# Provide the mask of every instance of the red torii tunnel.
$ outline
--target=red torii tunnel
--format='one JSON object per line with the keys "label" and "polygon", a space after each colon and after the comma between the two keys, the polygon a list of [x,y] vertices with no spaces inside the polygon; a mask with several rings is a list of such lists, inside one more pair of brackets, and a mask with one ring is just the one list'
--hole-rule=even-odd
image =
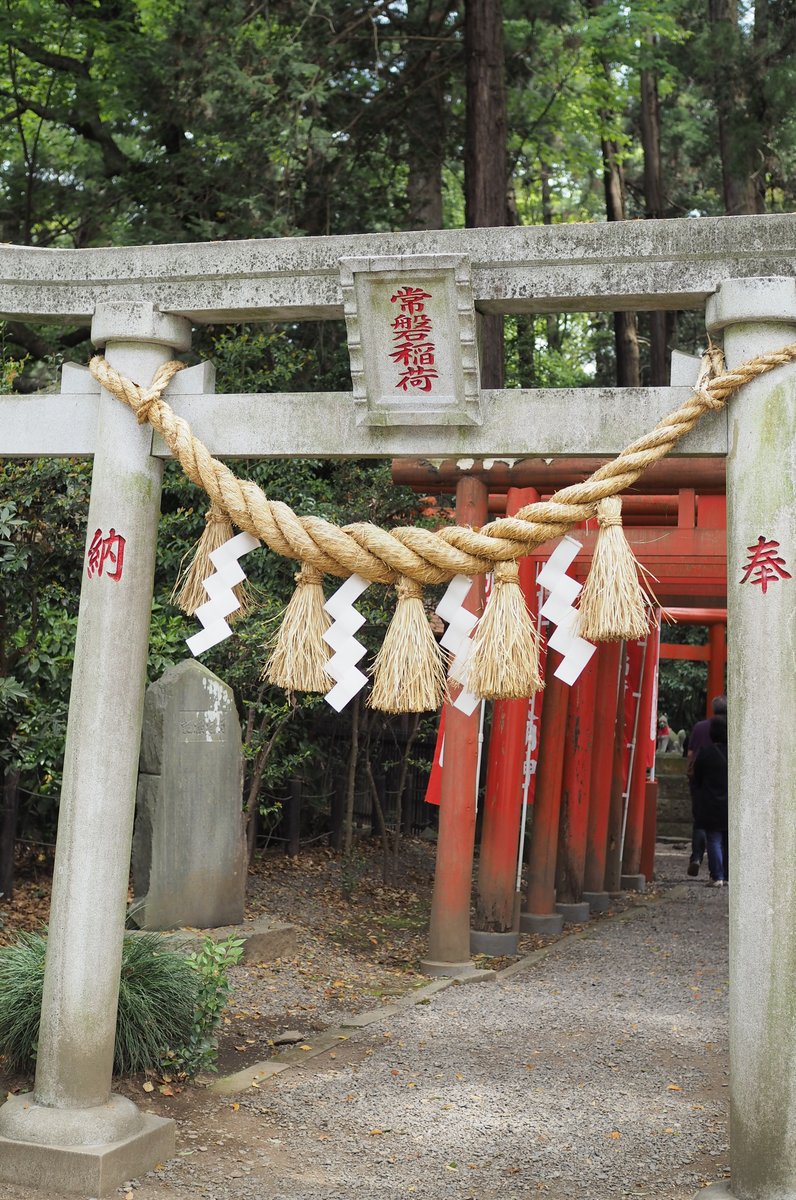
{"label": "red torii tunnel", "polygon": [[[551,651],[545,670],[546,688],[533,701],[495,701],[492,714],[473,929],[466,929],[473,856],[479,712],[468,718],[447,708],[438,855],[427,970],[445,973],[463,966],[471,953],[515,953],[520,932],[557,933],[565,922],[579,922],[608,907],[612,893],[643,889],[654,868],[657,785],[647,778],[654,764],[658,657],[702,660],[708,663],[708,698],[723,691],[726,660],[726,512],[723,459],[659,463],[622,500],[627,539],[646,571],[666,620],[708,625],[710,641],[701,647],[660,643],[660,631],[655,629],[644,643],[603,644],[572,688],[553,676],[560,657]],[[395,460],[392,478],[432,497],[456,494],[458,520],[476,525],[487,519],[487,512],[514,514],[518,509],[588,475],[598,464],[592,459],[528,460],[517,462],[441,463]],[[550,542],[521,562],[521,581],[529,611],[538,615],[539,601],[536,574],[555,546]],[[581,583],[586,579],[597,535],[596,522],[589,522],[573,536],[584,545],[568,572]],[[534,806],[527,847],[523,848],[526,808]],[[523,856],[528,866],[525,895],[519,889]]]}

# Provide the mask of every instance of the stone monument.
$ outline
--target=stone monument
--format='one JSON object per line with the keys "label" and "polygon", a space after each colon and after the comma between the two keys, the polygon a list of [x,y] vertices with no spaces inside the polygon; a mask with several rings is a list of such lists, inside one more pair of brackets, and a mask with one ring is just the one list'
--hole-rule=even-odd
{"label": "stone monument", "polygon": [[130,916],[141,929],[161,930],[187,926],[204,929],[239,923],[243,920],[246,873],[246,854],[242,805],[242,755],[240,726],[231,689],[198,661],[189,659],[172,667],[146,690],[133,846],[134,905]]}

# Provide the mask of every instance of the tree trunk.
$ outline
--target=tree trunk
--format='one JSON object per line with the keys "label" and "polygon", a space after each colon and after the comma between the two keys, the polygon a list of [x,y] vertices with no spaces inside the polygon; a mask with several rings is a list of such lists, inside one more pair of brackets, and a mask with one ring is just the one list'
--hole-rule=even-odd
{"label": "tree trunk", "polygon": [[353,814],[356,784],[357,763],[359,748],[359,730],[360,698],[359,694],[354,698],[351,716],[351,748],[349,760],[345,802],[344,837],[344,853],[350,856],[353,842]]}
{"label": "tree trunk", "polygon": [[[502,0],[465,0],[464,41],[466,91],[465,178],[465,218],[467,227],[501,226],[508,222],[507,201],[506,105],[505,94]],[[504,377],[503,320],[501,315],[482,316],[480,331],[480,370],[482,387],[502,388]]]}
{"label": "tree trunk", "polygon": [[346,806],[346,780],[341,776],[336,779],[331,802],[329,844],[332,850],[338,852],[342,849]]}
{"label": "tree trunk", "polygon": [[[743,62],[743,41],[739,26],[737,0],[709,0],[709,18],[711,41],[714,51],[713,97],[717,114],[719,147],[725,208],[728,215],[763,213],[765,209],[765,177],[762,158],[762,132],[750,112],[752,99],[748,82],[754,85],[753,64]],[[768,14],[765,9],[760,18],[765,29]]]}
{"label": "tree trunk", "polygon": [[371,791],[373,811],[376,817],[377,824],[383,852],[383,880],[385,884],[391,884],[390,871],[390,847],[384,812],[369,756],[366,756],[365,769]]}
{"label": "tree trunk", "polygon": [[[259,793],[265,768],[281,731],[292,715],[292,709],[279,720],[279,722],[269,740],[256,755],[252,763],[252,770],[245,809],[247,813],[246,835],[249,864],[253,862],[255,854],[259,827]],[[255,706],[250,706],[247,724],[246,741],[250,742],[253,734]],[[259,730],[260,737],[264,735],[268,717],[267,713],[262,719]]]}
{"label": "tree trunk", "polygon": [[[550,185],[550,170],[548,165],[540,160],[540,175],[542,214],[542,221],[545,226],[552,226],[553,218],[552,199]],[[547,343],[550,350],[560,351],[562,343],[560,315],[556,313],[547,313],[546,320]]]}
{"label": "tree trunk", "polygon": [[[661,219],[664,215],[660,145],[660,108],[656,73],[650,69],[641,70],[640,80],[641,102],[641,135],[644,163],[644,189],[646,218]],[[666,386],[669,381],[669,358],[667,344],[667,323],[665,311],[654,311],[649,314],[650,342],[650,386]],[[657,37],[649,35],[647,40],[653,46],[657,41]]]}
{"label": "tree trunk", "polygon": [[13,898],[14,869],[14,855],[17,823],[19,771],[9,767],[4,773],[3,811],[2,830],[0,834],[0,893],[6,902]]}
{"label": "tree trunk", "polygon": [[399,852],[401,840],[403,808],[403,799],[407,781],[410,757],[419,730],[420,720],[420,713],[412,714],[412,721],[408,737],[405,743],[400,769],[396,799],[395,827],[392,850],[393,870],[393,877],[397,878]]}
{"label": "tree trunk", "polygon": [[290,793],[286,809],[286,855],[293,858],[299,857],[300,849],[301,814],[302,790],[302,783],[300,779],[295,778],[290,780]]}
{"label": "tree trunk", "polygon": [[445,151],[446,81],[442,50],[439,39],[450,5],[439,0],[409,0],[406,26],[408,37],[406,48],[407,75],[409,100],[406,116],[408,135],[407,159],[408,167],[407,197],[408,205],[408,228],[413,229],[437,229],[443,227],[442,181]]}
{"label": "tree trunk", "polygon": [[[614,314],[614,328],[617,386],[640,386],[640,360],[636,313],[623,311]],[[618,159],[618,148],[615,141],[603,137],[601,144],[607,221],[621,221],[626,220],[624,171]]]}
{"label": "tree trunk", "polygon": [[[622,386],[640,386],[640,363],[636,314],[629,312],[614,313],[615,344],[617,385]],[[600,139],[603,164],[603,178],[607,221],[621,221],[626,219],[624,172],[619,157],[619,147],[613,139],[604,136]],[[603,129],[609,129],[613,123],[609,111],[603,109],[599,114]],[[606,79],[610,81],[610,64],[602,57],[598,62]],[[589,6],[593,12],[602,7],[604,0],[589,0]]]}

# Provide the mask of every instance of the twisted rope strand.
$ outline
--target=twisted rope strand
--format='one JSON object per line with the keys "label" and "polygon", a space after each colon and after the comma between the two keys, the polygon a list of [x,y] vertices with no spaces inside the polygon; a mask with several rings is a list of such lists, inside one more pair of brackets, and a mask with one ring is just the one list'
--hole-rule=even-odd
{"label": "twisted rope strand", "polygon": [[356,572],[374,583],[396,583],[402,576],[421,584],[445,583],[457,574],[473,575],[489,571],[498,563],[513,561],[544,542],[564,535],[575,525],[595,515],[597,502],[628,490],[648,467],[665,457],[707,411],[718,411],[738,388],[780,365],[796,361],[796,342],[776,351],[759,356],[731,371],[721,374],[720,350],[711,345],[692,396],[584,481],[559,490],[547,501],[526,505],[513,517],[499,518],[477,531],[453,524],[437,531],[401,526],[388,532],[373,524],[360,522],[340,527],[319,517],[298,517],[287,504],[269,500],[256,484],[239,479],[193,435],[188,423],[177,415],[161,395],[173,377],[185,364],[173,361],[159,368],[149,388],[142,388],[120,374],[101,356],[93,357],[88,368],[101,385],[132,409],[141,423],[147,421],[160,434],[190,480],[205,490],[214,505],[226,511],[237,527],[263,540],[273,551],[311,565],[321,573],[346,577]]}

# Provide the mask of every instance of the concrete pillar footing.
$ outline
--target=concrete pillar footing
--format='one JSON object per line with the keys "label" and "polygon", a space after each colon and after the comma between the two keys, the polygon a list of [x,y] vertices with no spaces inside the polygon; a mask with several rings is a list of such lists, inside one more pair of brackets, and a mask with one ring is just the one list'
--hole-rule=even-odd
{"label": "concrete pillar footing", "polygon": [[543,914],[521,912],[520,917],[520,932],[525,933],[533,933],[548,936],[553,936],[562,932],[564,923],[564,917],[558,912]]}
{"label": "concrete pillar footing", "polygon": [[611,906],[611,898],[608,892],[604,891],[595,891],[597,892],[584,891],[582,895],[584,902],[588,903],[589,907],[591,913],[600,913],[608,911]]}
{"label": "concrete pillar footing", "polygon": [[694,1200],[735,1200],[734,1193],[730,1190],[729,1181],[721,1181],[712,1184],[696,1193]]}
{"label": "concrete pillar footing", "polygon": [[419,968],[422,973],[434,977],[455,977],[477,971],[477,969],[470,959],[459,962],[447,962],[427,959],[421,961]]}
{"label": "concrete pillar footing", "polygon": [[495,956],[513,956],[518,952],[519,931],[498,932],[470,929],[470,954],[481,954]]}
{"label": "concrete pillar footing", "polygon": [[13,1136],[0,1136],[3,1181],[25,1187],[39,1188],[51,1193],[80,1194],[99,1198],[111,1194],[126,1180],[140,1176],[175,1154],[175,1124],[173,1120],[139,1112],[131,1102],[120,1096],[112,1096],[107,1105],[82,1110],[49,1108],[35,1103],[29,1093],[13,1097],[3,1107],[3,1131]]}
{"label": "concrete pillar footing", "polygon": [[586,901],[580,902],[566,902],[556,903],[556,911],[563,916],[565,924],[581,924],[590,920],[590,904]]}
{"label": "concrete pillar footing", "polygon": [[640,893],[644,893],[646,889],[646,877],[642,874],[632,874],[624,875],[621,876],[621,887],[623,891],[628,891]]}

